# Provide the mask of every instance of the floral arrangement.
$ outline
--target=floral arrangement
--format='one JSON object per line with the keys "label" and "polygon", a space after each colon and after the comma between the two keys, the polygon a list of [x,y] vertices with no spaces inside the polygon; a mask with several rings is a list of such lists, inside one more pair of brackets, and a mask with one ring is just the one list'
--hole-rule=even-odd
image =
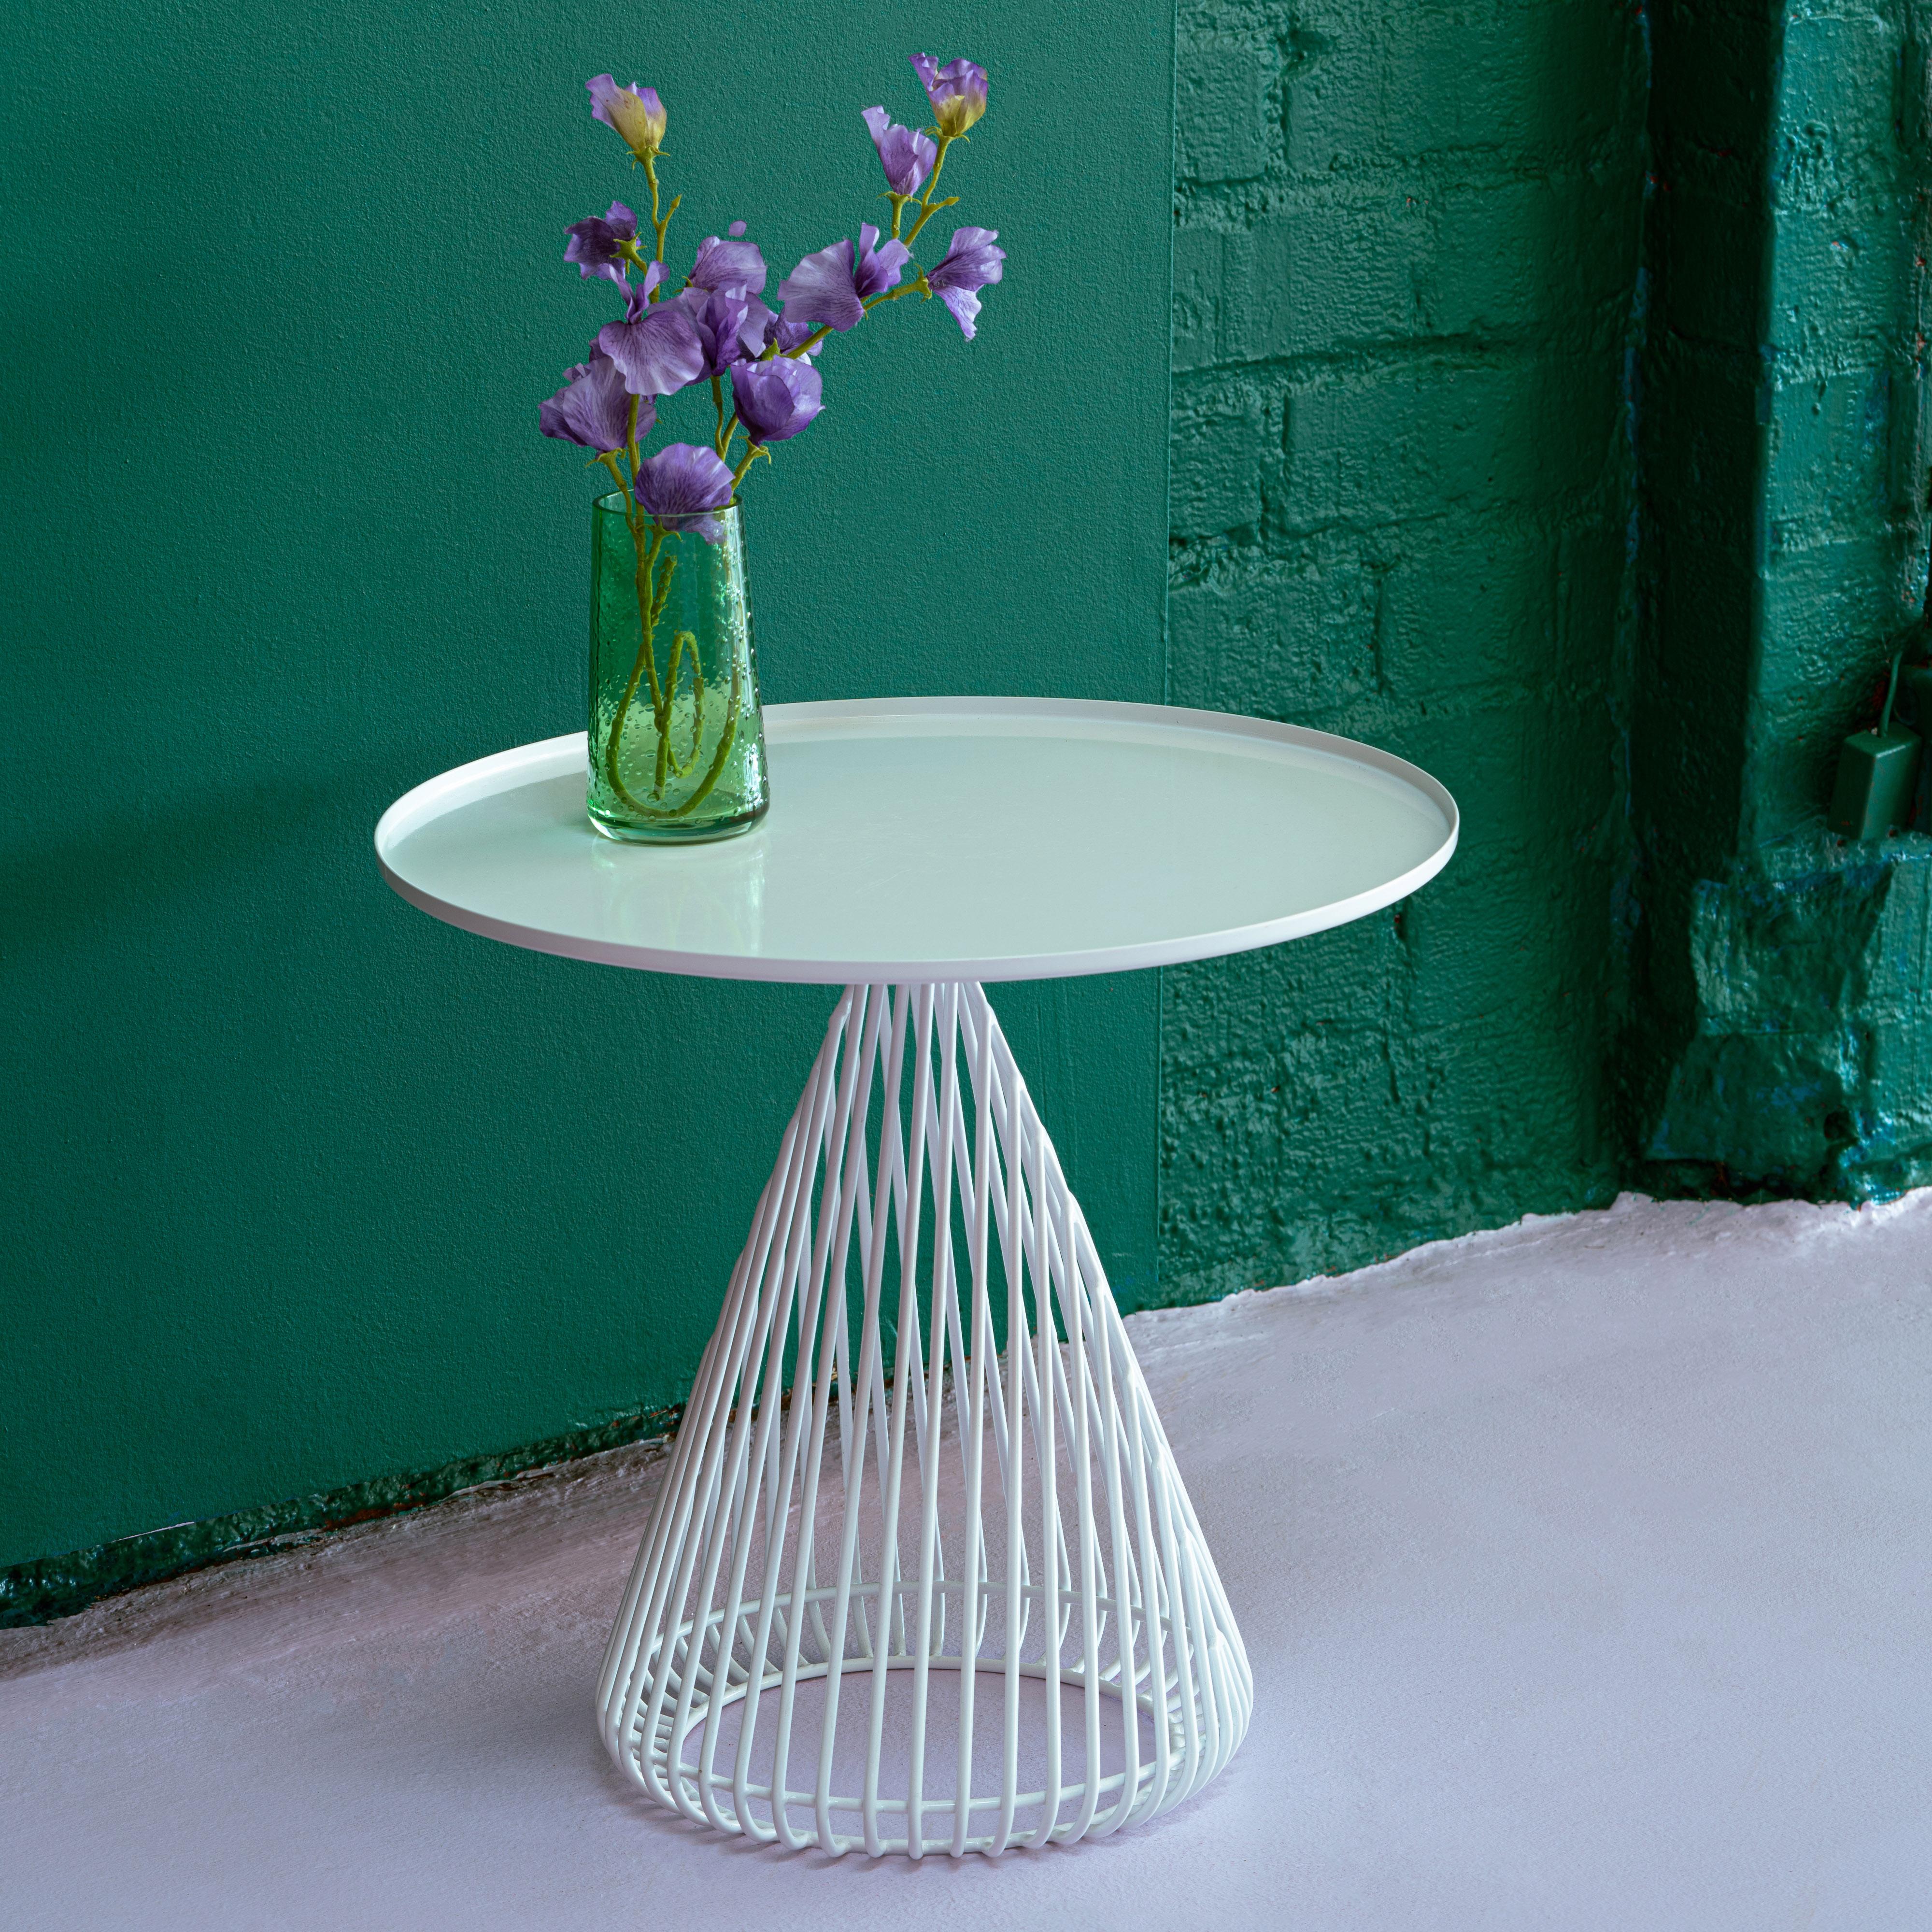
{"label": "floral arrangement", "polygon": [[[933,117],[923,131],[894,124],[883,105],[862,110],[886,181],[890,232],[871,223],[802,260],[777,287],[778,312],[764,302],[767,266],[742,220],[702,240],[680,286],[665,264],[666,236],[682,196],[663,202],[658,173],[668,116],[656,90],[602,74],[586,82],[594,117],[621,137],[650,186],[650,236],[632,208],[614,200],[604,215],[570,224],[565,260],[622,293],[624,314],[599,328],[586,357],[538,410],[542,433],[584,446],[610,472],[623,518],[629,533],[639,638],[632,666],[606,692],[593,604],[590,817],[612,837],[722,836],[763,811],[762,749],[741,728],[748,667],[743,652],[707,664],[700,630],[679,628],[662,675],[656,643],[686,538],[700,538],[722,558],[724,518],[754,462],[807,428],[823,409],[822,376],[814,362],[832,335],[850,332],[873,310],[912,295],[940,302],[972,339],[983,286],[1001,280],[1004,257],[994,230],[961,226],[929,269],[914,254],[930,219],[958,200],[936,195],[950,147],[980,122],[988,106],[986,70],[963,58],[942,68],[923,53],[910,57]],[[663,398],[708,382],[716,428],[708,445],[670,441],[647,455]],[[743,784],[718,788],[734,757],[745,768]]]}
{"label": "floral arrangement", "polygon": [[[657,170],[668,117],[656,90],[599,75],[586,83],[594,116],[622,137],[650,184],[653,247],[644,253],[638,216],[619,201],[603,215],[571,224],[565,257],[584,277],[608,279],[624,296],[625,315],[599,329],[585,362],[566,371],[566,386],[539,406],[541,431],[593,451],[626,496],[643,556],[647,529],[692,530],[715,542],[715,512],[731,502],[754,461],[807,428],[822,410],[822,376],[813,362],[830,334],[850,332],[872,310],[912,294],[940,299],[970,340],[975,334],[981,288],[1001,280],[1004,257],[993,229],[957,227],[942,258],[928,271],[914,259],[914,249],[930,218],[958,200],[934,198],[949,151],[985,114],[988,93],[984,68],[962,58],[942,68],[923,53],[910,58],[932,112],[933,124],[922,132],[892,123],[883,106],[862,110],[886,177],[892,217],[887,236],[873,224],[802,259],[777,289],[782,314],[764,303],[767,267],[742,220],[701,242],[680,288],[670,295],[664,242],[682,196],[662,205]],[[649,457],[640,452],[656,427],[658,400],[708,380],[716,429],[710,446],[671,442]]]}

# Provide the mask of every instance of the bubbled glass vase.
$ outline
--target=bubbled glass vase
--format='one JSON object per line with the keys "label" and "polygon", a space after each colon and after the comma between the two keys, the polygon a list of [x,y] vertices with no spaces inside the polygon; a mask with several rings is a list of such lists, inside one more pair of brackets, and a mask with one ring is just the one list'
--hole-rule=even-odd
{"label": "bubbled glass vase", "polygon": [[594,504],[587,808],[592,824],[608,838],[631,843],[686,842],[728,838],[750,830],[769,808],[769,790],[740,508],[735,504],[698,516],[645,518],[614,491]]}

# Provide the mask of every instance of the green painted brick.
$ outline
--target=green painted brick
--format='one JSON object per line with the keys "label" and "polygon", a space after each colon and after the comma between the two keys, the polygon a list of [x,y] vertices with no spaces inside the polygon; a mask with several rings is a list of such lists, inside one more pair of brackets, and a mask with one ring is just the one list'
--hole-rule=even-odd
{"label": "green painted brick", "polygon": [[1863,10],[1840,14],[1796,14],[1786,26],[1782,62],[1787,79],[1780,100],[1777,123],[1785,147],[1774,186],[1781,195],[1801,190],[1826,156],[1851,157],[1871,152],[1889,158],[1898,152],[1895,130],[1900,102],[1898,83],[1906,34],[1902,18]]}
{"label": "green painted brick", "polygon": [[1173,369],[1178,372],[1211,367],[1222,358],[1222,315],[1227,301],[1227,275],[1223,258],[1227,238],[1216,229],[1185,226],[1176,230],[1174,240],[1174,303],[1172,352]]}
{"label": "green painted brick", "polygon": [[1932,838],[1910,834],[1888,848],[1898,854],[1890,868],[1889,880],[1870,964],[1872,988],[1882,1012],[1924,1017],[1932,1006]]}
{"label": "green painted brick", "polygon": [[1176,412],[1173,428],[1169,482],[1169,530],[1180,537],[1209,536],[1252,525],[1260,515],[1260,471],[1265,434],[1264,411],[1259,400],[1251,394],[1202,398]]}
{"label": "green painted brick", "polygon": [[1503,848],[1521,855],[1526,848],[1574,848],[1588,837],[1612,805],[1617,781],[1607,717],[1600,706],[1564,706],[1525,692],[1504,702],[1482,695],[1470,712],[1460,713],[1438,704],[1380,734],[1380,740],[1438,776],[1463,806],[1460,854]]}
{"label": "green painted brick", "polygon": [[1923,554],[1903,535],[1828,545],[1782,560],[1765,586],[1762,604],[1768,645],[1762,653],[1746,748],[1744,811],[1739,834],[1748,845],[1779,840],[1816,820],[1829,799],[1839,741],[1846,733],[1876,724],[1882,674],[1898,630],[1916,616],[1924,584]]}
{"label": "green painted brick", "polygon": [[1742,878],[1726,885],[1708,886],[1700,895],[1700,916],[1691,933],[1690,952],[1700,992],[1700,1030],[1714,1035],[1755,1031],[1792,1033],[1834,1030],[1862,994],[1865,957],[1882,914],[1886,878],[1883,868],[1867,866],[1852,870],[1826,868],[1784,882]]}
{"label": "green painted brick", "polygon": [[1542,676],[1552,659],[1555,630],[1556,546],[1546,534],[1486,532],[1456,542],[1438,542],[1410,554],[1388,572],[1384,583],[1379,633],[1379,664],[1389,688],[1400,698]]}
{"label": "green painted brick", "polygon": [[1515,333],[1561,322],[1570,334],[1610,319],[1621,326],[1636,265],[1635,199],[1582,178],[1506,183],[1444,190],[1330,193],[1256,221],[1226,242],[1226,310],[1222,352],[1229,360],[1255,361],[1435,338]]}
{"label": "green painted brick", "polygon": [[1314,202],[1258,221],[1228,243],[1228,302],[1224,352],[1230,361],[1258,361],[1421,334],[1415,285],[1418,264],[1433,245],[1425,215],[1414,200],[1396,195]]}
{"label": "green painted brick", "polygon": [[1705,0],[1654,0],[1648,10],[1652,44],[1650,122],[1654,140],[1666,170],[1673,170],[1682,151],[1729,159],[1737,168],[1761,173],[1769,155],[1778,40],[1783,25],[1774,6],[1712,6]]}
{"label": "green painted brick", "polygon": [[1924,588],[1922,534],[1911,524],[1894,527],[1881,522],[1858,537],[1780,552],[1766,560],[1760,579],[1761,635],[1756,682],[1766,734],[1774,734],[1813,701],[1809,694],[1850,673],[1854,678],[1889,659],[1895,633],[1918,614]]}
{"label": "green painted brick", "polygon": [[1932,1142],[1932,1016],[1922,998],[1898,1017],[1873,1019],[1868,1027],[1864,1090],[1870,1097],[1873,1141],[1892,1150],[1918,1151]]}
{"label": "green painted brick", "polygon": [[1376,688],[1377,576],[1358,560],[1322,566],[1274,564],[1234,581],[1177,586],[1170,595],[1168,698],[1173,703],[1219,710],[1247,710],[1286,719],[1311,720]]}
{"label": "green painted brick", "polygon": [[1275,59],[1270,44],[1252,39],[1226,37],[1182,42],[1178,62],[1178,170],[1183,179],[1208,182],[1246,180],[1262,173],[1270,158],[1268,126]]}
{"label": "green painted brick", "polygon": [[1767,345],[1776,355],[1780,370],[1799,376],[1843,364],[1853,356],[1867,362],[1882,358],[1888,346],[1910,342],[1916,291],[1924,278],[1916,263],[1919,237],[1910,211],[1887,197],[1886,204],[1868,209],[1838,202],[1828,209],[1780,210],[1773,218],[1774,265],[1771,280]]}
{"label": "green painted brick", "polygon": [[1289,528],[1317,527],[1341,519],[1368,526],[1458,507],[1472,512],[1585,493],[1599,481],[1611,456],[1620,410],[1616,368],[1583,359],[1539,356],[1468,364],[1446,362],[1352,381],[1334,381],[1296,391],[1288,399],[1287,463],[1279,510]]}
{"label": "green painted brick", "polygon": [[1650,422],[1670,424],[1671,434],[1648,437],[1644,459],[1646,490],[1660,522],[1672,532],[1694,532],[1707,543],[1715,539],[1742,560],[1752,555],[1761,514],[1756,483],[1768,428],[1768,392],[1757,360],[1668,339],[1656,346],[1646,362],[1644,408]]}
{"label": "green painted brick", "polygon": [[[1387,745],[1444,774],[1465,806],[1465,842],[1451,874],[1475,885],[1453,904],[1432,892],[1360,926],[1254,956],[1171,970],[1163,992],[1162,1291],[1182,1299],[1295,1276],[1522,1213],[1607,1198],[1616,1185],[1603,1062],[1613,949],[1610,909],[1619,766],[1612,702],[1627,576],[1622,356],[1638,258],[1642,112],[1640,22],[1617,8],[1187,2],[1183,43],[1252,33],[1281,47],[1288,150],[1250,181],[1181,182],[1176,268],[1175,577],[1170,606],[1169,697],[1300,718]],[[1234,455],[1198,447],[1222,418]]]}
{"label": "green painted brick", "polygon": [[1654,313],[1666,320],[1669,336],[1756,352],[1764,298],[1765,218],[1754,197],[1756,183],[1739,160],[1732,163],[1729,194],[1720,194],[1683,178],[1661,178],[1652,206]]}
{"label": "green painted brick", "polygon": [[1835,1154],[1851,1139],[1852,1112],[1863,1083],[1862,1067],[1839,1034],[1703,1034],[1693,1042],[1676,1071],[1648,1150],[1654,1160],[1666,1160],[1691,1156],[1722,1165],[1740,1179],[1763,1179],[1801,1190],[1828,1186]]}
{"label": "green painted brick", "polygon": [[1562,4],[1480,6],[1468,10],[1420,6],[1343,7],[1318,3],[1293,16],[1310,56],[1288,71],[1287,159],[1291,170],[1312,174],[1385,166],[1389,159],[1475,151],[1514,162],[1580,152],[1610,136],[1622,112],[1637,108],[1640,50],[1636,18],[1619,8]]}
{"label": "green painted brick", "polygon": [[1558,636],[1556,662],[1561,678],[1568,688],[1580,694],[1604,692],[1622,684],[1624,673],[1617,658],[1616,642],[1631,584],[1630,535],[1628,517],[1612,522],[1606,518],[1580,519],[1564,526],[1558,539],[1556,592]]}
{"label": "green painted brick", "polygon": [[1458,336],[1558,325],[1570,337],[1594,325],[1624,326],[1638,260],[1640,203],[1624,182],[1580,174],[1444,192],[1432,204],[1438,241],[1421,298],[1424,310],[1435,333]]}
{"label": "green painted brick", "polygon": [[1608,1022],[1600,1008],[1610,967],[1598,942],[1608,874],[1600,868],[1558,869],[1544,854],[1541,862],[1526,862],[1521,847],[1478,853],[1453,887],[1445,874],[1442,892],[1418,896],[1404,915],[1404,928],[1413,978],[1405,1004],[1406,1018],[1418,1028],[1441,1029],[1486,1020],[1507,1027],[1533,1011],[1568,1016],[1586,1051],[1601,1055],[1609,1045]]}
{"label": "green painted brick", "polygon": [[1862,534],[1898,512],[1911,510],[1910,487],[1918,430],[1919,385],[1909,380],[1895,383],[1889,368],[1855,370],[1775,389],[1766,448],[1767,471],[1763,483],[1764,510],[1771,523],[1768,549],[1774,558],[1784,552]]}

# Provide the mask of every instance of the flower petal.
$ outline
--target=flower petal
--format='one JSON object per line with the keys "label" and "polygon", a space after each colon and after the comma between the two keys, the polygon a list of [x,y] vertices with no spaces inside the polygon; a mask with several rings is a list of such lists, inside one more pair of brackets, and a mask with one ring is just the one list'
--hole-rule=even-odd
{"label": "flower petal", "polygon": [[668,395],[687,386],[704,373],[704,356],[698,330],[687,309],[676,302],[649,306],[637,303],[632,284],[633,309],[625,321],[605,325],[596,338],[596,346],[617,365],[632,394]]}
{"label": "flower petal", "polygon": [[843,332],[862,320],[864,311],[854,284],[853,243],[846,238],[802,260],[777,290],[788,322],[824,323]]}
{"label": "flower petal", "polygon": [[706,513],[729,504],[734,490],[731,471],[712,448],[675,442],[639,464],[635,482],[639,508],[668,530],[692,532],[715,544],[722,536],[722,526]]}
{"label": "flower petal", "polygon": [[709,236],[701,243],[689,279],[692,285],[711,290],[735,289],[752,294],[760,293],[766,284],[768,270],[757,245],[746,240]]}
{"label": "flower petal", "polygon": [[649,398],[634,398],[610,358],[594,350],[588,362],[566,370],[567,386],[539,404],[540,432],[603,453],[625,448],[629,437],[632,401],[637,402],[637,435],[640,438],[650,433],[655,423],[655,406]]}
{"label": "flower petal", "polygon": [[772,360],[738,364],[730,371],[734,405],[748,436],[754,443],[764,444],[788,440],[807,428],[823,409],[821,374],[806,361],[781,357]]}

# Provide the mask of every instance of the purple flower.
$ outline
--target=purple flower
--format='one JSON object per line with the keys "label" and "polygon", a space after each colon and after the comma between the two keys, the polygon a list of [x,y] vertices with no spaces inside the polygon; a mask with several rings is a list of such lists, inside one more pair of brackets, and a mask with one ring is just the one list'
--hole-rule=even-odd
{"label": "purple flower", "polygon": [[968,340],[976,334],[974,320],[981,307],[976,292],[981,286],[1001,280],[1005,252],[994,245],[998,231],[975,227],[956,229],[944,256],[928,276],[928,285],[955,316]]}
{"label": "purple flower", "polygon": [[[689,314],[696,329],[703,359],[700,375],[706,378],[717,376],[748,352],[742,340],[750,302],[757,299],[735,288],[713,291],[694,286],[680,292],[676,303]],[[758,346],[763,348],[763,331],[760,329]]]}
{"label": "purple flower", "polygon": [[620,284],[626,278],[626,256],[620,244],[634,242],[638,231],[638,220],[632,211],[621,202],[614,202],[603,218],[592,218],[569,225],[565,231],[573,238],[566,248],[565,261],[579,264],[581,277],[602,276]]}
{"label": "purple flower", "polygon": [[593,100],[593,117],[617,131],[639,161],[654,158],[662,142],[668,117],[655,90],[634,84],[619,88],[611,74],[605,74],[592,78],[585,84]]}
{"label": "purple flower", "polygon": [[567,386],[539,404],[539,428],[542,434],[567,440],[601,453],[622,449],[630,439],[632,405],[637,404],[636,434],[641,439],[655,426],[655,406],[649,397],[635,398],[626,388],[622,374],[608,356],[593,349],[589,362],[566,371]]}
{"label": "purple flower", "polygon": [[928,95],[939,132],[951,138],[962,135],[985,114],[987,104],[987,77],[984,69],[969,60],[957,59],[941,70],[928,55],[919,54],[909,58]]}
{"label": "purple flower", "polygon": [[[737,290],[754,295],[761,292],[767,281],[767,268],[757,246],[746,240],[710,236],[701,243],[689,279],[690,285],[709,290]],[[742,224],[733,224],[742,232]]]}
{"label": "purple flower", "polygon": [[730,372],[736,411],[753,443],[767,444],[793,437],[808,425],[822,409],[822,376],[808,362],[781,357],[770,361],[737,364]]}
{"label": "purple flower", "polygon": [[595,344],[617,365],[632,393],[652,395],[670,394],[697,379],[703,371],[704,357],[698,331],[687,308],[677,302],[651,306],[648,301],[648,284],[656,278],[647,277],[646,286],[626,284],[627,312],[624,321],[608,324],[598,333]]}
{"label": "purple flower", "polygon": [[877,248],[880,231],[870,224],[862,226],[856,261],[853,242],[848,238],[803,259],[778,288],[788,322],[824,323],[842,332],[854,326],[863,315],[862,298],[885,292],[900,281],[904,266],[910,258],[909,249],[900,241],[890,240]]}
{"label": "purple flower", "polygon": [[638,508],[668,531],[695,532],[708,542],[716,543],[723,534],[721,525],[707,513],[728,505],[733,494],[732,472],[712,448],[674,442],[640,464],[634,480]]}
{"label": "purple flower", "polygon": [[892,191],[907,196],[916,194],[928,174],[938,153],[934,143],[923,134],[890,122],[886,110],[881,106],[862,110],[862,116],[869,129]]}

